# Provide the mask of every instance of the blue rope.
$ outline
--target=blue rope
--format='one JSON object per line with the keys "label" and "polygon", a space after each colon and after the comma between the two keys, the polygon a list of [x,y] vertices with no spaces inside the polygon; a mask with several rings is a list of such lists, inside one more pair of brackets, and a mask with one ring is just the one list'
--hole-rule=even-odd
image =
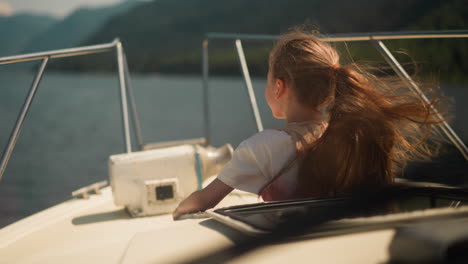
{"label": "blue rope", "polygon": [[200,155],[197,150],[197,146],[193,145],[195,154],[194,156],[195,160],[195,164],[197,177],[198,186],[198,190],[201,190],[202,188],[203,176],[202,165]]}

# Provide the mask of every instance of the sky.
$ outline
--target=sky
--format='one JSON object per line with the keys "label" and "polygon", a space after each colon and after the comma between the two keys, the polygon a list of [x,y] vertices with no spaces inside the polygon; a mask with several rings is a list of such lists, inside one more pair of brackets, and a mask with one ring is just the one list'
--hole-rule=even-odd
{"label": "sky", "polygon": [[77,8],[86,6],[90,7],[94,7],[108,5],[116,3],[123,1],[124,0],[0,0],[0,16],[6,16],[13,15],[16,13],[22,13],[26,12],[31,13],[48,14],[57,17],[63,17],[67,15]]}

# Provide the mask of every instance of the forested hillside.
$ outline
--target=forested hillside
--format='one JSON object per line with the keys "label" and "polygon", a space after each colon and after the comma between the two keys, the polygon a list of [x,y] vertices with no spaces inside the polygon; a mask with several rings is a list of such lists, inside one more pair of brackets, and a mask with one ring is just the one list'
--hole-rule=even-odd
{"label": "forested hillside", "polygon": [[[468,18],[465,0],[416,0],[398,1],[376,0],[372,1],[362,0],[349,1],[343,0],[322,1],[318,0],[262,0],[250,1],[246,0],[228,1],[204,0],[179,1],[171,0],[159,0],[142,4],[130,10],[113,17],[99,30],[81,44],[92,44],[110,41],[116,37],[120,37],[128,54],[131,70],[143,72],[173,72],[196,73],[200,72],[201,41],[206,32],[225,32],[278,34],[295,25],[306,24],[327,34],[336,33],[446,29],[466,29]],[[401,42],[396,44],[408,49],[408,53],[415,56],[416,61],[431,60],[437,53],[436,61],[453,72],[467,72],[468,58],[466,41],[455,40],[418,43]],[[211,44],[210,62],[214,71],[221,73],[229,73],[238,72],[232,43],[218,41]],[[265,71],[265,58],[270,42],[263,43],[245,43],[249,65],[253,72],[261,73]],[[114,60],[88,56],[82,58],[74,63],[60,66],[68,69],[81,70],[90,65],[100,70],[111,70],[114,66]],[[356,53],[367,55],[362,47],[357,47]],[[374,53],[369,51],[369,59],[375,58]],[[452,78],[463,78],[460,73]],[[395,43],[389,43],[390,47],[396,47]]]}
{"label": "forested hillside", "polygon": [[41,34],[54,23],[56,22],[56,19],[48,16],[23,14],[20,14],[9,17],[0,17],[0,36],[2,36],[2,40],[0,42],[0,56],[4,56],[15,55],[21,52],[29,42],[32,39]]}
{"label": "forested hillside", "polygon": [[123,2],[123,3],[105,7],[93,8],[82,8],[78,9],[62,20],[49,27],[44,33],[38,35],[29,41],[27,45],[22,52],[33,52],[40,51],[73,47],[78,45],[100,28],[113,16],[125,11],[137,3],[131,2]]}

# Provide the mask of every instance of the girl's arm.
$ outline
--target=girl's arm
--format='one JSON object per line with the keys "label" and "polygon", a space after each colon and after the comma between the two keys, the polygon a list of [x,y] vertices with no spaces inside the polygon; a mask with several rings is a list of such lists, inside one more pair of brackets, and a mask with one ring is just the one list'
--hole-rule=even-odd
{"label": "girl's arm", "polygon": [[206,210],[215,206],[227,195],[234,189],[220,180],[216,179],[203,189],[193,193],[179,204],[179,205],[173,213],[173,219],[176,220],[183,214],[192,213]]}

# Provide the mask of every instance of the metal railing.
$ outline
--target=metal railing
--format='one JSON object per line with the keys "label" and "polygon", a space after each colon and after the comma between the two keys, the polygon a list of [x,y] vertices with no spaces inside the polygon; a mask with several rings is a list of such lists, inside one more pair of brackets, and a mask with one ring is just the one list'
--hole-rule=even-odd
{"label": "metal railing", "polygon": [[[84,55],[89,54],[116,51],[120,90],[121,108],[125,149],[127,153],[132,151],[129,110],[128,102],[132,116],[132,123],[139,150],[143,149],[143,142],[138,115],[136,109],[127,61],[121,42],[117,39],[111,43],[27,54],[0,58],[0,64],[9,64],[30,61],[42,61],[23,104],[0,160],[0,180],[1,180],[20,134],[24,122],[39,86],[41,80],[48,63],[51,59]],[[371,42],[400,77],[407,82],[409,88],[426,102],[430,102],[381,40],[412,39],[457,38],[468,38],[468,30],[462,31],[437,31],[415,32],[403,32],[397,33],[391,32],[348,34],[335,34],[321,37],[322,41],[335,42],[364,41]],[[259,111],[242,44],[242,40],[277,40],[279,36],[270,35],[248,34],[208,33],[202,45],[202,66],[204,101],[204,133],[208,143],[210,142],[209,93],[209,39],[224,39],[233,40],[235,46],[250,102],[251,107],[258,131],[263,131],[263,125]],[[468,161],[468,149],[448,123],[444,121],[438,127],[457,148]],[[437,109],[432,109],[440,116]]]}
{"label": "metal railing", "polygon": [[39,86],[41,80],[48,63],[52,59],[57,58],[77,56],[89,54],[116,51],[120,90],[121,109],[123,126],[123,131],[125,146],[125,151],[128,153],[132,152],[132,146],[128,107],[129,102],[132,113],[133,121],[133,126],[139,149],[143,148],[143,142],[140,130],[140,125],[133,94],[133,90],[130,81],[130,76],[124,51],[120,41],[117,39],[110,43],[73,48],[27,54],[0,58],[0,64],[9,64],[30,61],[42,61],[38,70],[12,130],[9,139],[1,157],[0,166],[0,181],[5,171],[18,139],[24,122]]}
{"label": "metal railing", "polygon": [[[426,96],[388,49],[382,41],[387,40],[414,39],[431,39],[454,38],[468,38],[468,30],[451,30],[447,31],[429,31],[407,32],[383,32],[369,33],[339,34],[323,35],[319,36],[321,40],[328,42],[343,42],[370,41],[401,79],[406,82],[410,90],[419,96],[425,103],[430,103]],[[251,107],[258,131],[263,131],[263,124],[259,112],[245,56],[242,45],[242,40],[268,41],[276,40],[280,37],[276,35],[246,34],[216,33],[207,33],[202,46],[202,66],[205,118],[205,133],[208,144],[211,139],[209,131],[210,130],[209,105],[208,97],[209,91],[209,61],[208,57],[209,53],[209,40],[219,39],[232,40],[236,48],[237,53],[246,88],[250,99]],[[443,121],[438,126],[442,132],[454,145],[464,157],[468,161],[468,148],[459,137],[447,122]],[[432,109],[436,114],[440,120],[444,120],[438,111],[431,104]]]}

